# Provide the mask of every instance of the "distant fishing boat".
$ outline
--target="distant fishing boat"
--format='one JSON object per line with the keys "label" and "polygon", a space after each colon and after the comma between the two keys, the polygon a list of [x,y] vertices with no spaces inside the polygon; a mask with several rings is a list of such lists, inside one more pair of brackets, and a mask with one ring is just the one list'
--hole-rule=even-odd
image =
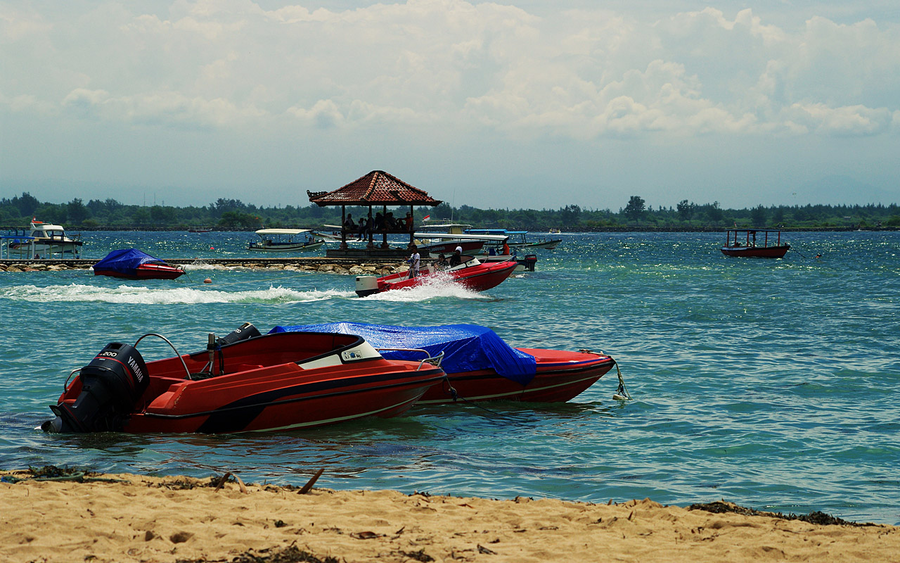
{"label": "distant fishing boat", "polygon": [[782,258],[790,248],[790,245],[781,243],[781,231],[775,230],[747,229],[731,229],[726,232],[726,243],[720,250],[725,256],[740,257],[769,258]]}

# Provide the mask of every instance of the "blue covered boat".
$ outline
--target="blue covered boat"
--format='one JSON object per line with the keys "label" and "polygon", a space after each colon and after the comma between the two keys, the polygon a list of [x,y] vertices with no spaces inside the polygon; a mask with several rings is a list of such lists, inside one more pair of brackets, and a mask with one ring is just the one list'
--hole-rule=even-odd
{"label": "blue covered boat", "polygon": [[577,396],[608,372],[617,363],[610,356],[583,350],[576,352],[511,347],[491,329],[476,325],[462,324],[425,327],[408,327],[342,322],[309,325],[277,326],[269,332],[309,332],[351,334],[361,336],[386,358],[395,359],[417,360],[443,353],[442,367],[447,374],[447,380],[426,392],[419,403],[436,403],[451,402],[461,399],[472,401],[495,400],[512,400],[538,402],[565,402]]}
{"label": "blue covered boat", "polygon": [[147,254],[135,248],[114,250],[103,259],[93,265],[94,274],[129,279],[174,279],[184,274],[184,270],[172,266],[162,260]]}

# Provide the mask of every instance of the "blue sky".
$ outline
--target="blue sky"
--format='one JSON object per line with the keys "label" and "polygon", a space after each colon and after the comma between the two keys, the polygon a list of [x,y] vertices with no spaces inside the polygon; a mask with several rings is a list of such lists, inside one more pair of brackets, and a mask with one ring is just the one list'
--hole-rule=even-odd
{"label": "blue sky", "polygon": [[374,169],[385,170],[447,202],[478,207],[620,209],[636,194],[653,207],[672,206],[682,200],[733,207],[780,204],[900,203],[900,12],[895,1],[761,1],[752,4],[646,0],[600,2],[583,0],[487,2],[444,0],[389,2],[233,0],[142,2],[0,0],[0,197],[29,192],[41,201],[114,198],[125,203],[203,205],[225,196],[260,205],[308,205],[306,190],[332,190]]}

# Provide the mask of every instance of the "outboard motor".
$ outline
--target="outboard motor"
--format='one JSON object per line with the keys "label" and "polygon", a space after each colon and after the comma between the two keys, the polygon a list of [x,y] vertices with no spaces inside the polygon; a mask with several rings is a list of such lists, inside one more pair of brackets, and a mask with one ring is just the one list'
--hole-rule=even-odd
{"label": "outboard motor", "polygon": [[262,336],[257,328],[253,324],[246,322],[239,327],[227,335],[223,337],[216,339],[215,343],[220,347],[254,337]]}
{"label": "outboard motor", "polygon": [[359,297],[364,297],[378,292],[378,277],[371,275],[356,276],[356,292]]}
{"label": "outboard motor", "polygon": [[535,267],[537,260],[537,256],[534,254],[528,254],[519,262],[524,265],[525,271],[535,272]]}
{"label": "outboard motor", "polygon": [[86,366],[81,369],[79,377],[82,385],[82,391],[73,404],[61,402],[56,406],[51,406],[51,410],[57,415],[56,419],[44,423],[42,427],[45,431],[72,432],[121,431],[134,405],[142,395],[149,385],[150,380],[144,360],[138,351],[132,346],[120,343],[110,343]]}

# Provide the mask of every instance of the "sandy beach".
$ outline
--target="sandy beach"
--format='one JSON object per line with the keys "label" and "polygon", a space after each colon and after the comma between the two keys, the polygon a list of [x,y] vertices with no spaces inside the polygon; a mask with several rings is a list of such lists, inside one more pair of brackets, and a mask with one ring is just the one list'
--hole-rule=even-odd
{"label": "sandy beach", "polygon": [[327,562],[486,561],[490,562],[597,561],[900,561],[900,527],[880,525],[821,524],[770,516],[741,514],[742,508],[714,502],[713,508],[739,511],[716,513],[705,510],[661,505],[648,499],[606,504],[575,503],[549,499],[496,500],[381,491],[338,491],[315,487],[301,494],[301,488],[242,483],[239,477],[197,479],[182,477],[152,477],[132,474],[68,476],[63,480],[38,480],[28,471],[1,471],[0,476],[0,560],[12,562],[81,562],[320,561]]}

